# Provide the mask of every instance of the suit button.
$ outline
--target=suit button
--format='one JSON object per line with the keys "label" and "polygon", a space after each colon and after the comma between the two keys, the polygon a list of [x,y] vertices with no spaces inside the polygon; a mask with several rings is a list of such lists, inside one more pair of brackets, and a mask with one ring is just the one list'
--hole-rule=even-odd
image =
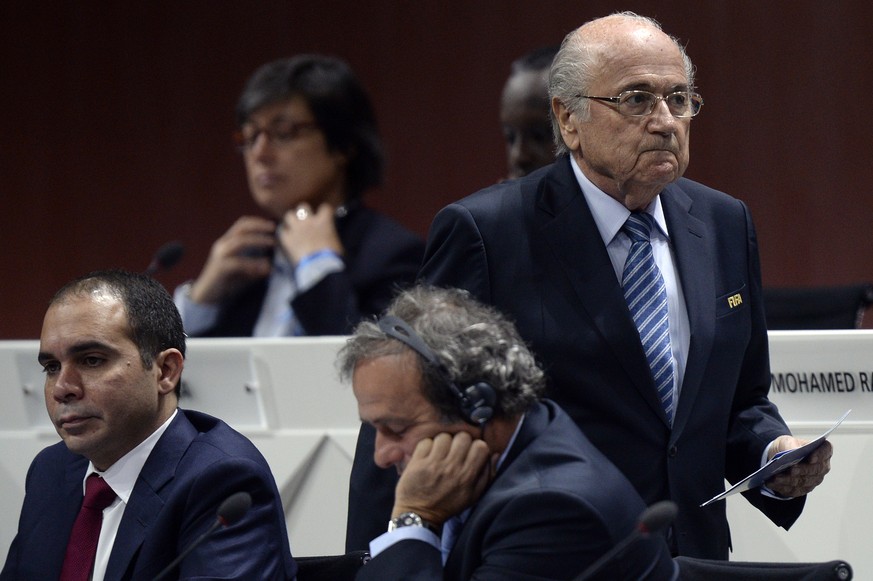
{"label": "suit button", "polygon": [[668,455],[669,458],[674,458],[678,455],[678,450],[677,446],[674,445],[669,448]]}

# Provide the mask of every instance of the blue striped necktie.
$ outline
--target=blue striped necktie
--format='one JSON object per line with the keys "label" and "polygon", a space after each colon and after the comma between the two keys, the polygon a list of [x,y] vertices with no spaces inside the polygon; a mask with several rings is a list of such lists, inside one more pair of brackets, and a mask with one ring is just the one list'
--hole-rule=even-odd
{"label": "blue striped necktie", "polygon": [[657,392],[670,423],[672,424],[674,408],[672,353],[669,332],[667,295],[663,278],[654,260],[650,239],[654,221],[652,216],[643,212],[632,212],[622,229],[629,237],[632,243],[624,270],[622,283],[625,297],[631,314],[639,332],[642,345],[653,377]]}

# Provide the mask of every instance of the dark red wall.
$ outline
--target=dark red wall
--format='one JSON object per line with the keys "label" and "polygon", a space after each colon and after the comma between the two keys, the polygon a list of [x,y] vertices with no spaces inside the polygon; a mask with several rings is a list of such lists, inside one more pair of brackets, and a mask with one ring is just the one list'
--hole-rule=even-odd
{"label": "dark red wall", "polygon": [[373,95],[390,158],[386,184],[370,201],[423,235],[438,208],[502,177],[505,168],[497,114],[497,100],[511,60],[531,48],[560,41],[568,31],[590,18],[627,8],[658,18],[667,30],[684,41],[698,69],[698,86],[707,101],[702,115],[693,121],[691,177],[741,198],[750,205],[758,227],[765,285],[834,284],[873,279],[871,168],[873,18],[866,2],[667,1],[663,2],[449,1],[283,1],[15,2],[0,3],[0,209],[0,314],[0,339],[38,337],[45,303],[60,284],[89,270],[107,267],[144,269],[154,251],[167,240],[182,239],[189,251],[176,269],[159,277],[169,287],[197,274],[212,242],[241,213],[255,211],[246,191],[242,164],[230,142],[233,107],[244,80],[262,62],[304,51],[334,54],[348,60]]}

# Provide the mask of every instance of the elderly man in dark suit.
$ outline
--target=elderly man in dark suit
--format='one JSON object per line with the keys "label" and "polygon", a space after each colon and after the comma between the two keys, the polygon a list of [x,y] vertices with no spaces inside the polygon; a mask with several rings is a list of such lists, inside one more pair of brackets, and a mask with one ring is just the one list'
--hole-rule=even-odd
{"label": "elderly man in dark suit", "polygon": [[[524,178],[488,188],[441,210],[431,226],[422,277],[435,284],[459,287],[510,315],[543,363],[549,378],[549,395],[562,405],[596,446],[630,479],[647,504],[670,498],[680,507],[669,541],[675,554],[714,559],[728,558],[730,537],[724,502],[699,506],[724,489],[724,480],[738,481],[780,451],[799,446],[768,396],[770,377],[757,241],[749,211],[742,201],[682,177],[688,164],[690,124],[704,102],[694,89],[693,67],[681,44],[663,32],[656,21],[627,12],[592,20],[566,37],[550,71],[553,127],[560,156],[556,163]],[[800,516],[806,494],[824,480],[833,448],[826,443],[805,461],[744,496],[778,525],[787,528]],[[352,485],[368,477],[353,476]]]}
{"label": "elderly man in dark suit", "polygon": [[[627,12],[592,21],[567,36],[549,74],[554,128],[562,159],[525,179],[490,188],[441,211],[432,226],[422,275],[431,282],[465,288],[511,315],[549,372],[551,392],[597,446],[626,474],[647,503],[670,498],[681,507],[670,542],[679,555],[727,559],[730,543],[724,503],[698,507],[723,489],[724,478],[735,481],[754,471],[777,452],[799,445],[767,396],[770,378],[757,243],[749,211],[741,201],[681,177],[688,165],[691,118],[701,110],[702,98],[694,92],[693,67],[682,46],[651,20]],[[821,482],[829,468],[830,444],[826,444],[805,463],[770,482],[769,491],[753,490],[745,496],[780,526],[788,528],[801,513],[805,495]],[[637,234],[624,226],[631,216],[639,217],[651,232],[643,244],[655,266],[651,283],[630,270]],[[663,310],[637,311],[633,286],[639,279],[652,290],[641,300],[661,303]]]}

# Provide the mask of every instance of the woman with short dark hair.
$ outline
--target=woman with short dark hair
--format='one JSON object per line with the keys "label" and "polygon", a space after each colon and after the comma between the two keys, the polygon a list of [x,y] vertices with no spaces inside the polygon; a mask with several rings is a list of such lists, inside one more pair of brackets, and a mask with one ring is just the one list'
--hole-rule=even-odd
{"label": "woman with short dark hair", "polygon": [[384,160],[372,105],[365,91],[347,64],[336,58],[319,55],[302,55],[262,65],[248,81],[238,103],[236,141],[243,155],[251,196],[268,217],[242,216],[214,245],[198,278],[176,289],[175,298],[189,336],[277,336],[346,334],[364,317],[382,312],[398,288],[414,281],[423,253],[423,241],[391,219],[366,207],[361,200],[365,191],[381,183]]}

